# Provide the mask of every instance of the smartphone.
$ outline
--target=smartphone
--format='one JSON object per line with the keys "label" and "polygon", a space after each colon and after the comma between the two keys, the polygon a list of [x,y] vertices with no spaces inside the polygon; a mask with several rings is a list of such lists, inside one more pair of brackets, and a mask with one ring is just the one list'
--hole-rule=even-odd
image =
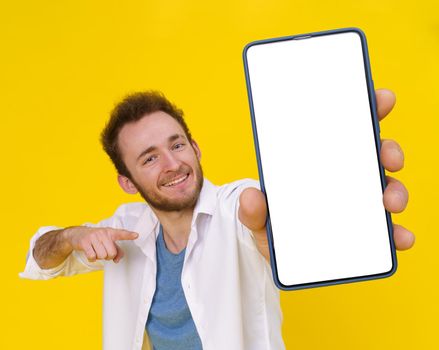
{"label": "smartphone", "polygon": [[245,46],[243,56],[261,190],[266,196],[268,212],[266,224],[273,278],[277,288],[284,290],[292,290],[383,278],[394,274],[397,266],[391,217],[383,206],[383,193],[386,183],[384,170],[380,161],[380,132],[365,33],[357,27],[332,30],[254,41]]}

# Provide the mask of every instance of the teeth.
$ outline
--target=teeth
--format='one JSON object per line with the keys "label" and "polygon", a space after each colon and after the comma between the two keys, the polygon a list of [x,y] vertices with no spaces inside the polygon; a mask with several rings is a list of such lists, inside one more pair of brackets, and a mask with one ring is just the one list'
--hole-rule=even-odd
{"label": "teeth", "polygon": [[166,184],[163,186],[169,187],[175,185],[184,181],[188,176],[189,175],[186,175],[181,178]]}

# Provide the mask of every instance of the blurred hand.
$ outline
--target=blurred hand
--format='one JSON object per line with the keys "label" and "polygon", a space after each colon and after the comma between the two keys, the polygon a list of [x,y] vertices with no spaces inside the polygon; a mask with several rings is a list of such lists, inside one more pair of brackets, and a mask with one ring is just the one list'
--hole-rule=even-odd
{"label": "blurred hand", "polygon": [[[400,213],[406,208],[408,201],[408,192],[404,185],[399,181],[392,177],[386,175],[387,185],[384,192],[383,199],[384,206],[389,212],[396,213]],[[383,166],[387,171],[394,172],[401,170],[404,165],[404,157],[403,152],[398,143],[392,140],[381,140],[382,147],[380,156]],[[396,101],[396,97],[392,91],[385,89],[377,89],[376,96],[378,113],[378,117],[380,121],[386,117],[393,108]],[[397,250],[405,250],[411,248],[415,242],[415,238],[414,234],[402,226],[393,223],[394,231],[394,239]]]}

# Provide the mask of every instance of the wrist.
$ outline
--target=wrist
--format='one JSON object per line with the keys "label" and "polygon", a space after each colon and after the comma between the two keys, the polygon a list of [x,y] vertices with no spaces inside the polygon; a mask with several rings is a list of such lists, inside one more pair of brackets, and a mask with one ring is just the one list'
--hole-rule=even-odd
{"label": "wrist", "polygon": [[62,230],[59,236],[60,236],[60,241],[61,249],[66,255],[71,253],[73,251],[72,238],[72,229],[75,227],[67,227]]}

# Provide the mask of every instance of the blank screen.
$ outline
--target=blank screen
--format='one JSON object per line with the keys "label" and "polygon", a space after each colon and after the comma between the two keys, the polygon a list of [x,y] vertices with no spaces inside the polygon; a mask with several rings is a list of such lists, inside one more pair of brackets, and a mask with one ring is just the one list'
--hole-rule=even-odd
{"label": "blank screen", "polygon": [[246,52],[247,67],[253,107],[253,123],[257,130],[258,160],[262,172],[269,211],[278,278],[281,283],[288,286],[386,273],[392,269],[392,257],[379,168],[379,163],[368,91],[361,39],[355,31],[295,40],[291,39],[251,45]]}

